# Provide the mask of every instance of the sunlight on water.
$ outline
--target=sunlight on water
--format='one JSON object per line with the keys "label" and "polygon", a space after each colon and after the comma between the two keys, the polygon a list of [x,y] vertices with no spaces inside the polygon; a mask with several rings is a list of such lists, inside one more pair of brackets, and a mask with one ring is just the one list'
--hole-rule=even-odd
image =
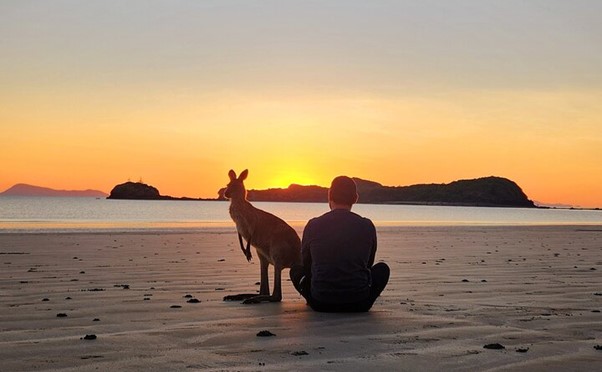
{"label": "sunlight on water", "polygon": [[[234,226],[228,214],[229,202],[205,201],[142,201],[81,198],[4,197],[0,197],[0,233],[15,232],[108,231],[171,230],[184,231],[210,227],[230,229]],[[580,210],[464,207],[398,205],[378,205],[358,204],[352,209],[357,213],[373,220],[377,226],[498,225],[602,225],[602,210]],[[256,202],[255,206],[277,215],[297,228],[302,228],[309,219],[327,212],[328,208],[327,203],[284,203]]]}

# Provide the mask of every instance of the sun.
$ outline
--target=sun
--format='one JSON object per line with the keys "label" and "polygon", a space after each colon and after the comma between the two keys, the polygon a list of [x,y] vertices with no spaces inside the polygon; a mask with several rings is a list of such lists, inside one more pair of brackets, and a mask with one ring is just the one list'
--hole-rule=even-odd
{"label": "sun", "polygon": [[310,173],[299,170],[287,169],[276,172],[272,178],[268,182],[270,188],[286,188],[292,184],[307,185],[317,185],[315,178]]}

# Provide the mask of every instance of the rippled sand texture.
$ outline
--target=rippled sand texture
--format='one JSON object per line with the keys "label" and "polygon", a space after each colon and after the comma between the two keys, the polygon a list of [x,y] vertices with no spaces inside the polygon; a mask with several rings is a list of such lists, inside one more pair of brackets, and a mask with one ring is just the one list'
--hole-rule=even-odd
{"label": "rippled sand texture", "polygon": [[[72,234],[18,235],[0,233],[0,371],[46,370],[286,370],[456,370],[601,370],[602,362],[602,320],[602,227],[554,227],[380,227],[378,258],[389,263],[393,272],[388,286],[369,314],[319,314],[309,309],[287,280],[283,284],[283,303],[248,305],[221,301],[224,295],[258,290],[259,262],[247,263],[238,246],[236,234],[229,229],[208,229],[195,233]],[[488,344],[501,344],[505,349],[485,349]],[[260,331],[270,331],[274,336],[258,337]]]}

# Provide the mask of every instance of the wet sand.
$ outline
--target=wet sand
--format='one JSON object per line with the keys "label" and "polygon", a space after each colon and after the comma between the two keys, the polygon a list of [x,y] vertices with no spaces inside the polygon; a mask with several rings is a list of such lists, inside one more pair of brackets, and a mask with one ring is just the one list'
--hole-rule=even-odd
{"label": "wet sand", "polygon": [[602,370],[602,363],[602,317],[602,226],[506,227],[380,227],[377,259],[387,262],[393,272],[388,286],[369,314],[322,314],[311,311],[287,279],[283,284],[283,302],[253,305],[221,301],[225,295],[259,290],[259,262],[246,263],[233,228],[207,229],[192,233],[0,234],[0,371],[142,370],[146,371],[191,370],[390,370]]}

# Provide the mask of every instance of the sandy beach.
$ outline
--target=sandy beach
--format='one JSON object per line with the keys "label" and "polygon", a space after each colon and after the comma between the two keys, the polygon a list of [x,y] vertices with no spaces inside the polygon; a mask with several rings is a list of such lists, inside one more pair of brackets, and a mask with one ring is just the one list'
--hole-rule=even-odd
{"label": "sandy beach", "polygon": [[[336,371],[395,370],[485,370],[578,371],[602,369],[602,325],[602,226],[459,227],[380,227],[377,259],[389,263],[392,273],[388,286],[369,314],[324,314],[312,312],[288,281],[283,282],[283,302],[253,305],[221,301],[224,295],[258,290],[259,262],[248,263],[239,249],[234,228],[217,228],[185,233],[0,234],[0,371],[142,370],[147,371],[220,370],[332,370]],[[487,344],[501,344],[504,349],[485,349]],[[274,336],[258,337],[258,331],[270,331]]]}

